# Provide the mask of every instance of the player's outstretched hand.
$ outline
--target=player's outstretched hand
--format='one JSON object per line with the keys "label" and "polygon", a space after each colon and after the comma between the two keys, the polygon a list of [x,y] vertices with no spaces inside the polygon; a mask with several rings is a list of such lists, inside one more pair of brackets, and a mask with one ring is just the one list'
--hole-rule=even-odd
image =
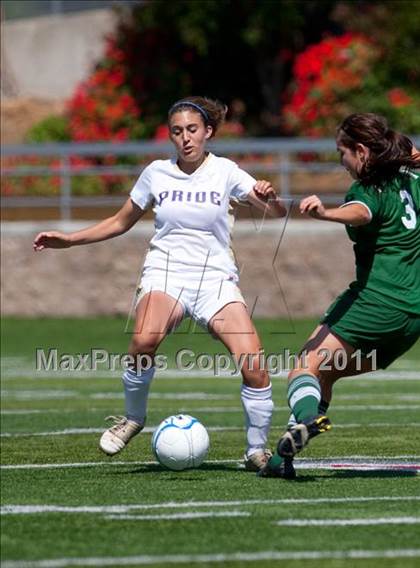
{"label": "player's outstretched hand", "polygon": [[56,249],[67,248],[71,246],[70,238],[65,234],[60,232],[54,231],[48,232],[42,232],[37,235],[34,240],[33,245],[33,249],[38,252],[47,248],[52,248]]}
{"label": "player's outstretched hand", "polygon": [[277,194],[269,181],[263,180],[258,180],[253,188],[256,195],[261,199],[267,200],[270,198],[276,198]]}
{"label": "player's outstretched hand", "polygon": [[320,198],[316,195],[312,195],[301,200],[300,205],[300,211],[303,215],[305,213],[310,215],[312,217],[319,219],[325,218],[325,208]]}

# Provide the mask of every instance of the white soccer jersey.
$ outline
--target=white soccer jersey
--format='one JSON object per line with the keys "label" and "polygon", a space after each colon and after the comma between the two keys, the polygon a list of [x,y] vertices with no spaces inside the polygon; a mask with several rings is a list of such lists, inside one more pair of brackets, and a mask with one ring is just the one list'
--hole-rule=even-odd
{"label": "white soccer jersey", "polygon": [[176,159],[154,161],[143,171],[130,194],[132,201],[144,210],[153,205],[156,232],[151,241],[144,268],[155,268],[202,273],[203,268],[220,271],[237,281],[237,270],[230,247],[230,235],[233,225],[230,200],[245,201],[256,182],[254,178],[240,168],[230,159],[214,156],[211,152],[198,169],[190,175],[183,172],[176,164]]}

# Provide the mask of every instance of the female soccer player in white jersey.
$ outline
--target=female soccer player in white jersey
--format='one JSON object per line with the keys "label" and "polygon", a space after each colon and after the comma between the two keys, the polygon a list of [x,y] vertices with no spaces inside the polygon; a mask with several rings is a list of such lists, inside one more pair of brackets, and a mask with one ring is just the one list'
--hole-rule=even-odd
{"label": "female soccer player in white jersey", "polygon": [[[286,210],[268,181],[257,181],[230,160],[210,154],[205,147],[207,141],[214,136],[225,117],[227,108],[218,102],[203,97],[190,97],[175,103],[169,110],[168,119],[170,138],[176,149],[176,158],[153,161],[141,174],[124,206],[113,216],[89,228],[69,234],[57,232],[42,232],[34,239],[34,249],[38,251],[48,248],[63,248],[102,241],[125,233],[153,206],[156,230],[144,264],[141,282],[141,291],[136,309],[135,326],[128,352],[138,361],[141,356],[153,357],[161,341],[187,316],[204,326],[225,345],[235,358],[243,360],[241,397],[245,414],[247,444],[245,463],[247,469],[257,471],[265,465],[270,454],[266,446],[273,408],[270,380],[266,368],[261,368],[256,360],[261,349],[261,344],[238,286],[238,272],[230,248],[231,200],[248,202],[274,217],[285,216]],[[126,370],[123,375],[126,414],[102,435],[99,447],[108,455],[118,454],[145,425],[148,394],[155,368],[144,370],[138,365]]]}

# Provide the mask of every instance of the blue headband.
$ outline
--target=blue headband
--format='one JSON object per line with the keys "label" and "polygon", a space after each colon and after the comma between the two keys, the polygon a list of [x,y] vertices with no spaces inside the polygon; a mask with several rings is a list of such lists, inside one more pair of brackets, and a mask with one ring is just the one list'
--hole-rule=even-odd
{"label": "blue headband", "polygon": [[171,115],[177,107],[188,106],[189,106],[195,109],[201,114],[204,119],[206,124],[209,123],[209,117],[206,111],[199,105],[193,102],[189,101],[178,101],[171,107],[169,111],[169,115]]}

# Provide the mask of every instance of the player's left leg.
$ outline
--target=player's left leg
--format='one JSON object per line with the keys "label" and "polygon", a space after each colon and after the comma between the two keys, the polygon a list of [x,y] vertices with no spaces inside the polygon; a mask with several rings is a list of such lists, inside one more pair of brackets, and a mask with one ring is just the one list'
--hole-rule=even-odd
{"label": "player's left leg", "polygon": [[272,389],[268,372],[262,358],[262,346],[258,335],[244,304],[240,302],[233,302],[226,305],[213,316],[208,325],[210,332],[224,343],[240,367],[243,379],[241,390],[241,398],[245,415],[247,446],[245,457],[245,464],[248,470],[256,471],[264,467],[271,454],[266,448],[273,410]]}

